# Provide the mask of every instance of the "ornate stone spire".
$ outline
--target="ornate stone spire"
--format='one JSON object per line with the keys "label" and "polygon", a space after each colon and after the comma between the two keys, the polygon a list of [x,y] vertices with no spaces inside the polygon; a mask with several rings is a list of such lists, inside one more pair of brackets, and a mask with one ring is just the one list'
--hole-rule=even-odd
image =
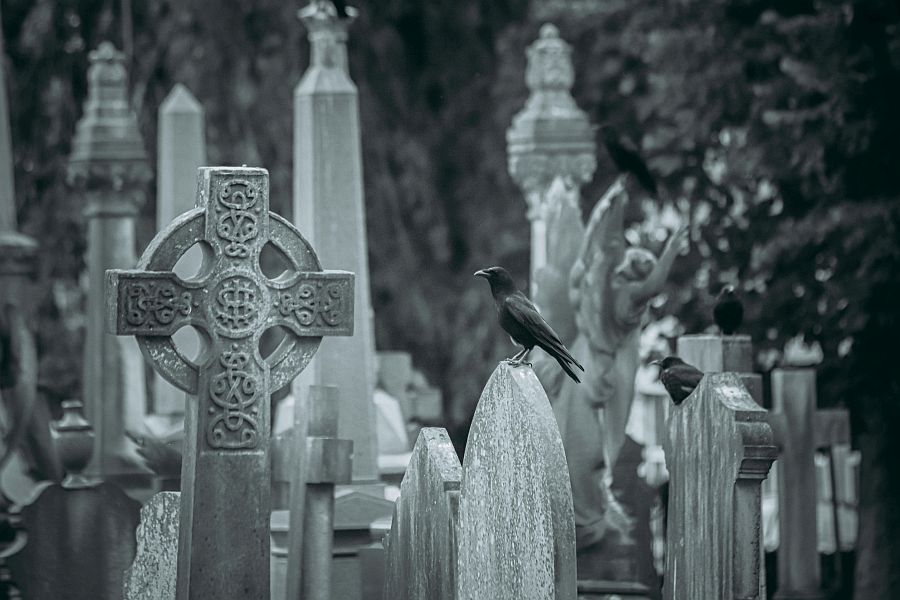
{"label": "ornate stone spire", "polygon": [[571,47],[559,37],[559,30],[553,24],[544,24],[540,31],[540,37],[527,49],[528,63],[526,73],[526,82],[531,93],[523,110],[516,115],[507,133],[509,172],[526,194],[529,202],[529,218],[536,219],[544,193],[555,178],[562,177],[570,185],[581,185],[590,180],[596,167],[594,133],[587,116],[576,104],[570,92],[575,77],[571,59]]}
{"label": "ornate stone spire", "polygon": [[309,33],[309,38],[311,45],[311,54],[310,67],[318,66],[327,68],[338,67],[347,73],[347,53],[346,49],[347,29],[359,12],[353,7],[345,7],[346,17],[341,17],[331,0],[314,0],[308,5],[299,11],[298,15]]}
{"label": "ornate stone spire", "polygon": [[77,123],[72,152],[69,161],[69,178],[71,182],[90,185],[93,180],[99,180],[105,186],[111,183],[113,188],[118,191],[130,184],[143,184],[150,179],[151,175],[142,138],[138,129],[136,117],[128,104],[127,75],[124,63],[126,57],[109,42],[103,42],[97,49],[89,54],[90,66],[88,72],[88,98],[85,104],[83,116]]}
{"label": "ornate stone spire", "polygon": [[[570,46],[560,38],[558,29],[553,24],[544,24],[541,29],[539,38],[527,50],[526,82],[531,93],[525,106],[514,118],[507,132],[508,171],[524,193],[528,206],[528,216],[531,223],[531,269],[533,286],[536,272],[546,264],[548,250],[547,207],[558,198],[578,197],[578,188],[591,179],[596,168],[594,130],[586,115],[576,104],[571,94],[574,77]],[[549,193],[556,179],[560,179],[567,194]]]}

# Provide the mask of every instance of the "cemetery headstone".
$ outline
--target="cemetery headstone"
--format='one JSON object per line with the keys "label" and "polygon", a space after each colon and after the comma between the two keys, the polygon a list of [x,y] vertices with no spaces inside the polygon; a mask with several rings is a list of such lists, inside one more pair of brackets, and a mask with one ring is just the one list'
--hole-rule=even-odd
{"label": "cemetery headstone", "polygon": [[[229,167],[203,168],[199,170],[197,208],[179,216],[150,243],[135,270],[112,270],[107,273],[108,329],[120,335],[135,335],[146,357],[163,376],[185,392],[197,395],[197,402],[186,415],[178,560],[177,597],[181,600],[240,596],[261,599],[269,598],[270,442],[270,393],[287,385],[308,363],[324,336],[353,333],[353,274],[339,271],[323,271],[312,247],[288,221],[269,211],[269,178],[265,169]],[[209,357],[200,365],[188,361],[175,348],[170,336],[187,322],[205,329],[210,339]],[[170,270],[187,248],[202,240],[210,246],[212,257],[208,274],[200,280],[183,281]],[[292,272],[273,281],[259,269],[259,253],[270,242],[289,262]],[[259,340],[265,330],[279,325],[288,333],[280,345],[267,357],[260,356]]]}
{"label": "cemetery headstone", "polygon": [[401,485],[401,496],[397,501],[388,541],[384,597],[399,600],[416,600],[420,599],[453,600],[457,599],[457,538],[456,534],[462,468],[446,430],[442,428],[422,428],[413,450],[412,457]]}
{"label": "cemetery headstone", "polygon": [[458,573],[459,597],[468,599],[519,598],[574,599],[576,595],[575,531],[571,489],[562,439],[547,396],[531,369],[523,367],[513,368],[502,362],[493,373],[480,398],[470,429],[463,466],[459,506],[458,550]]}
{"label": "cemetery headstone", "polygon": [[[293,525],[302,517],[302,528],[292,528],[289,535],[288,598],[301,597],[311,600],[330,600],[332,596],[332,564],[333,556],[335,485],[349,483],[351,479],[351,456],[353,448],[352,440],[338,439],[339,394],[337,386],[318,386],[309,392],[309,405],[308,430],[305,436],[299,435],[303,430],[296,430],[295,450],[301,448],[306,451],[297,453],[306,466],[303,479],[296,475],[292,481],[292,500],[299,500],[298,495],[305,495],[305,500],[292,505]],[[302,552],[296,552],[302,538]]]}
{"label": "cemetery headstone", "polygon": [[10,568],[24,598],[31,600],[114,600],[122,597],[124,575],[135,554],[135,529],[138,524],[140,505],[125,494],[117,485],[84,475],[83,471],[90,459],[93,447],[91,426],[81,415],[81,403],[77,401],[64,401],[62,419],[53,425],[60,456],[67,474],[64,482],[46,485],[32,502],[21,509],[20,521],[28,539],[23,549],[9,559]]}
{"label": "cemetery headstone", "polygon": [[325,341],[308,368],[295,382],[295,398],[311,385],[341,385],[339,437],[354,440],[353,482],[375,482],[377,478],[374,406],[372,401],[375,379],[375,356],[372,324],[359,123],[358,92],[348,73],[346,48],[347,30],[356,12],[352,7],[347,7],[348,18],[340,19],[331,1],[314,1],[300,12],[300,18],[307,29],[311,46],[310,66],[294,90],[294,221],[313,245],[324,263],[356,274],[354,309],[355,330],[352,337]]}
{"label": "cemetery headstone", "polygon": [[77,124],[68,169],[68,179],[86,199],[84,214],[87,224],[87,306],[83,382],[87,416],[96,430],[94,457],[89,471],[105,477],[139,473],[138,460],[125,436],[125,430],[141,430],[146,408],[145,364],[134,340],[119,339],[105,331],[105,270],[111,268],[132,268],[135,263],[135,222],[146,193],[145,188],[152,175],[147,160],[136,117],[129,107],[124,55],[108,42],[104,42],[89,55],[88,94],[83,116]]}
{"label": "cemetery headstone", "polygon": [[558,27],[548,23],[542,26],[539,37],[528,49],[526,80],[530,93],[525,106],[514,118],[506,134],[509,173],[525,194],[531,226],[531,281],[533,286],[536,279],[534,275],[545,264],[547,257],[546,197],[552,183],[558,178],[562,178],[568,186],[580,186],[590,181],[596,168],[596,150],[594,129],[590,123],[586,113],[577,106],[571,94],[574,78],[570,46],[560,38]]}
{"label": "cemetery headstone", "polygon": [[177,561],[178,527],[181,501],[179,492],[159,492],[140,510],[140,524],[136,530],[137,548],[135,558],[125,575],[124,600],[175,600],[175,585],[177,573]]}
{"label": "cemetery headstone", "polygon": [[[161,104],[158,113],[156,229],[161,230],[176,217],[194,207],[195,177],[198,168],[207,164],[203,107],[183,84],[177,83]],[[155,372],[152,411],[154,417],[165,422],[159,425],[169,428],[182,426],[186,399],[184,393],[166,381]],[[202,253],[199,247],[193,247],[184,255],[176,269],[176,274],[185,279],[199,274],[202,262]],[[199,341],[195,335],[176,333],[175,343],[186,356],[195,356],[199,351]]]}
{"label": "cemetery headstone", "polygon": [[760,485],[776,455],[771,429],[766,420],[766,411],[757,405],[736,375],[731,372],[706,375],[695,391],[680,405],[672,408],[668,422],[668,439],[665,444],[666,460],[670,475],[670,484],[664,598],[668,600],[688,600],[698,598],[723,598],[762,599],[766,597],[762,558]]}

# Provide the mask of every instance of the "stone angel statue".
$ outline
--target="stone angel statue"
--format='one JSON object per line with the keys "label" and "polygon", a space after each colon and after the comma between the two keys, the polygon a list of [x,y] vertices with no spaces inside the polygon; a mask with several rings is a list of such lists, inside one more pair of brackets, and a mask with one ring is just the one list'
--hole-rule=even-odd
{"label": "stone angel statue", "polygon": [[624,214],[628,197],[624,177],[619,177],[593,209],[586,227],[581,226],[580,213],[576,202],[562,194],[550,195],[547,216],[548,245],[547,264],[535,274],[535,302],[549,321],[560,324],[560,336],[586,370],[584,381],[579,385],[560,375],[550,359],[543,356],[536,360],[535,369],[550,397],[564,442],[573,490],[577,543],[579,549],[604,543],[612,532],[618,533],[618,543],[627,543],[629,523],[609,491],[609,475],[625,439],[625,429],[634,396],[634,380],[639,361],[638,348],[641,325],[650,300],[661,292],[676,257],[686,242],[686,226],[672,234],[659,258],[646,249],[628,246],[624,236]]}

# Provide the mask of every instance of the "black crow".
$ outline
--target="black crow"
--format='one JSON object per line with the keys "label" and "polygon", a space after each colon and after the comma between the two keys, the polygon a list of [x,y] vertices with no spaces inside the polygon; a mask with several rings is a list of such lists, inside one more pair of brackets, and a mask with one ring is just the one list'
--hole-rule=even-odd
{"label": "black crow", "polygon": [[714,319],[716,324],[720,329],[723,335],[733,335],[741,325],[743,317],[744,311],[742,303],[735,292],[735,288],[731,285],[726,285],[719,294],[713,312]]}
{"label": "black crow", "polygon": [[659,378],[675,404],[680,405],[694,390],[700,382],[704,374],[695,367],[686,363],[680,358],[676,356],[668,356],[659,361],[654,361],[660,368]]}
{"label": "black crow", "polygon": [[521,365],[534,346],[538,346],[555,359],[566,373],[575,381],[581,383],[572,365],[584,371],[583,366],[579,364],[566,348],[558,336],[540,314],[532,302],[521,292],[517,289],[513,280],[509,273],[501,267],[490,267],[476,272],[474,276],[483,277],[489,282],[500,325],[504,331],[508,333],[515,342],[522,345],[524,349],[507,361],[514,366]]}
{"label": "black crow", "polygon": [[602,140],[607,152],[618,170],[622,173],[631,174],[644,189],[654,198],[658,197],[659,190],[656,180],[635,145],[626,138],[621,136],[610,125],[602,125],[600,128],[602,136]]}

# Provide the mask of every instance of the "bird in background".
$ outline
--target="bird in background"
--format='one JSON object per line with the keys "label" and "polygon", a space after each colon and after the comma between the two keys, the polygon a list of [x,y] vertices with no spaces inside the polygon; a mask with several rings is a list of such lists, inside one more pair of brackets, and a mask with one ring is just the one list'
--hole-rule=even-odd
{"label": "bird in background", "polygon": [[703,377],[703,372],[691,365],[686,363],[680,358],[676,356],[668,356],[658,361],[652,362],[660,367],[659,378],[675,404],[680,405],[695,389]]}
{"label": "bird in background", "polygon": [[602,140],[606,150],[617,169],[623,173],[630,174],[654,199],[659,197],[659,189],[656,179],[650,171],[645,161],[641,156],[636,145],[625,137],[620,135],[613,127],[604,123],[600,128]]}
{"label": "bird in background", "polygon": [[733,285],[725,285],[718,295],[715,306],[713,311],[714,321],[721,331],[723,335],[733,335],[741,325],[744,313],[743,305],[736,293]]}
{"label": "bird in background", "polygon": [[523,346],[523,350],[507,361],[510,365],[517,366],[523,364],[530,351],[536,346],[548,353],[575,382],[580,383],[580,379],[573,366],[584,372],[584,368],[571,354],[551,327],[543,318],[534,305],[516,286],[510,274],[502,267],[496,266],[477,271],[474,276],[485,278],[490,285],[500,326],[518,344]]}

